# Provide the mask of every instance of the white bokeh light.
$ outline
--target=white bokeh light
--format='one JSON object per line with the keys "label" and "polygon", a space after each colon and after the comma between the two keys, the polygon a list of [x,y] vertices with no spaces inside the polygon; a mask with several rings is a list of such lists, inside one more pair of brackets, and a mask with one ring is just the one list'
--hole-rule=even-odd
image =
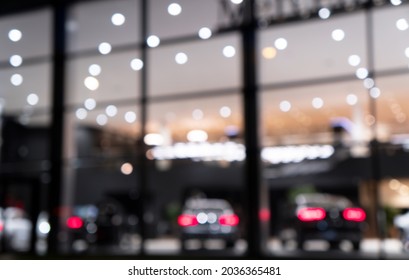
{"label": "white bokeh light", "polygon": [[362,79],[364,79],[368,77],[369,73],[367,69],[365,68],[359,68],[358,70],[357,68],[356,74],[357,78]]}
{"label": "white bokeh light", "polygon": [[397,19],[396,26],[399,30],[404,31],[408,29],[409,27],[409,25],[406,19],[402,18],[398,20]]}
{"label": "white bokeh light", "polygon": [[357,104],[358,102],[358,97],[354,94],[349,94],[346,98],[347,105],[348,104],[352,106]]}
{"label": "white bokeh light", "polygon": [[99,80],[92,76],[89,76],[84,79],[84,83],[85,87],[92,91],[94,91],[98,89],[99,87]]}
{"label": "white bokeh light", "polygon": [[156,35],[152,35],[147,38],[147,45],[152,48],[159,46],[160,42],[159,36],[158,38]]}
{"label": "white bokeh light", "polygon": [[283,50],[287,48],[288,44],[287,40],[283,38],[279,38],[275,40],[274,44],[276,48],[276,49],[281,50]]}
{"label": "white bokeh light", "polygon": [[50,223],[46,221],[42,221],[39,225],[38,228],[39,232],[43,234],[48,234],[50,232],[51,228]]}
{"label": "white bokeh light", "polygon": [[144,65],[143,61],[141,59],[135,58],[136,59],[132,59],[132,61],[130,63],[131,68],[135,71],[138,71],[142,69]]}
{"label": "white bokeh light", "polygon": [[244,1],[242,0],[230,0],[232,3],[237,5],[242,3]]}
{"label": "white bokeh light", "polygon": [[204,27],[199,30],[198,34],[200,38],[206,40],[204,39],[208,39],[212,36],[212,32],[211,29],[207,28],[208,27]]}
{"label": "white bokeh light", "polygon": [[208,139],[208,135],[206,131],[202,130],[192,130],[188,132],[187,137],[188,141],[193,142],[204,142]]}
{"label": "white bokeh light", "polygon": [[168,7],[168,13],[173,16],[177,16],[177,15],[181,14],[182,10],[182,7],[177,3],[171,3]]}
{"label": "white bokeh light", "polygon": [[105,111],[107,116],[112,117],[114,117],[116,115],[118,111],[117,107],[113,105],[108,105],[110,106],[107,106]]}
{"label": "white bokeh light", "polygon": [[348,58],[348,63],[352,66],[356,67],[357,66],[361,63],[361,59],[360,56],[356,55],[350,55]]}
{"label": "white bokeh light", "polygon": [[204,115],[203,111],[199,109],[195,109],[194,111],[193,109],[192,116],[194,120],[199,120],[203,119]]}
{"label": "white bokeh light", "polygon": [[107,116],[104,114],[99,114],[96,119],[96,122],[101,126],[103,126],[107,124],[108,120]]}
{"label": "white bokeh light", "polygon": [[76,110],[76,114],[75,112],[77,118],[81,120],[83,120],[87,117],[87,113],[88,114],[86,109],[82,108],[80,108]]}
{"label": "white bokeh light", "polygon": [[234,57],[236,53],[236,51],[234,47],[229,45],[230,46],[225,46],[223,49],[223,55],[228,58]]}
{"label": "white bokeh light", "polygon": [[324,103],[323,99],[318,97],[314,97],[316,98],[313,98],[312,102],[312,106],[316,109],[319,109],[323,107]]}
{"label": "white bokeh light", "polygon": [[113,14],[111,18],[111,22],[116,26],[120,26],[124,24],[126,19],[124,15],[120,13],[117,13]]}
{"label": "white bokeh light", "polygon": [[380,89],[376,87],[374,87],[370,89],[370,96],[375,99],[380,97],[381,93]]}
{"label": "white bokeh light", "polygon": [[181,52],[179,53],[177,53],[175,57],[175,60],[177,64],[182,64],[180,65],[187,63],[188,59],[188,57],[185,53]]}
{"label": "white bokeh light", "polygon": [[156,133],[150,133],[146,135],[145,134],[144,140],[145,144],[151,146],[158,146],[163,145],[165,141],[164,137],[160,134]]}
{"label": "white bokeh light", "polygon": [[208,215],[206,213],[202,212],[201,212],[199,213],[198,213],[196,217],[199,224],[204,224],[208,222]]}
{"label": "white bokeh light", "polygon": [[12,55],[9,60],[10,65],[14,66],[12,67],[17,67],[21,66],[21,65],[23,62],[23,58],[19,55]]}
{"label": "white bokeh light", "polygon": [[400,0],[390,0],[391,4],[395,6],[398,6],[402,4],[402,1]]}
{"label": "white bokeh light", "polygon": [[221,117],[226,118],[230,117],[232,112],[230,108],[231,107],[225,106],[224,106],[220,108],[219,113]]}
{"label": "white bokeh light", "polygon": [[27,98],[27,102],[28,104],[33,106],[37,104],[38,104],[39,100],[39,96],[37,94],[33,93],[32,93],[28,95]]}
{"label": "white bokeh light", "polygon": [[94,76],[98,76],[101,72],[102,71],[100,65],[96,64],[93,64],[89,66],[88,71],[90,75]]}
{"label": "white bokeh light", "polygon": [[286,112],[290,111],[291,107],[291,103],[289,101],[285,100],[279,103],[281,104],[279,105],[280,109],[282,112]]}
{"label": "white bokeh light", "polygon": [[22,32],[20,30],[16,29],[13,29],[9,31],[8,36],[11,41],[16,42],[20,41],[22,37]]}
{"label": "white bokeh light", "polygon": [[375,81],[371,78],[367,78],[365,79],[364,80],[364,86],[366,89],[370,89],[374,87],[375,85]]}
{"label": "white bokeh light", "polygon": [[11,83],[15,86],[20,86],[23,82],[23,76],[19,74],[13,74],[10,79]]}
{"label": "white bokeh light", "polygon": [[137,117],[135,112],[129,111],[125,113],[124,117],[126,122],[131,123],[135,122]]}
{"label": "white bokeh light", "polygon": [[99,43],[98,49],[101,54],[105,55],[110,53],[112,49],[112,48],[111,44],[107,43],[108,42],[104,42],[100,44]]}
{"label": "white bokeh light", "polygon": [[91,98],[89,98],[84,101],[84,106],[87,110],[91,110],[95,109],[96,105],[96,103],[95,99]]}
{"label": "white bokeh light", "polygon": [[342,41],[345,37],[345,32],[341,29],[337,29],[333,31],[332,32],[332,36],[333,40],[338,41]]}
{"label": "white bokeh light", "polygon": [[405,49],[405,56],[409,58],[409,47]]}
{"label": "white bokeh light", "polygon": [[327,8],[321,8],[318,13],[319,17],[322,19],[328,19],[331,15],[331,11]]}

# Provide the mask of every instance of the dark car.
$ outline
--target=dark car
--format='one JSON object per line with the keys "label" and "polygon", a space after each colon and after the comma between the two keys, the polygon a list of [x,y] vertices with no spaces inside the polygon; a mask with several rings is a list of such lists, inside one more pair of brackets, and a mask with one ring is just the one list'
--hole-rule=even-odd
{"label": "dark car", "polygon": [[233,247],[239,236],[239,231],[238,227],[239,223],[239,218],[235,213],[229,202],[223,199],[195,198],[187,200],[181,214],[178,218],[178,223],[180,227],[181,233],[182,249],[186,249],[186,241],[193,239],[202,241],[210,239],[220,239],[225,241],[226,247]]}
{"label": "dark car", "polygon": [[86,252],[96,241],[96,234],[97,230],[96,219],[98,211],[97,207],[94,205],[78,205],[73,207],[72,211],[72,215],[68,217],[65,221],[65,227],[69,237],[69,250],[75,253]]}
{"label": "dark car", "polygon": [[343,196],[319,193],[310,193],[306,194],[300,194],[295,197],[295,204],[291,211],[288,226],[293,229],[294,236],[287,234],[290,231],[282,231],[281,239],[284,243],[293,237],[297,242],[298,248],[303,250],[305,241],[312,240],[324,240],[328,242],[331,249],[338,249],[340,242],[345,240],[350,241],[354,250],[359,249],[365,223],[366,215],[365,211],[361,208],[353,204],[350,200]]}

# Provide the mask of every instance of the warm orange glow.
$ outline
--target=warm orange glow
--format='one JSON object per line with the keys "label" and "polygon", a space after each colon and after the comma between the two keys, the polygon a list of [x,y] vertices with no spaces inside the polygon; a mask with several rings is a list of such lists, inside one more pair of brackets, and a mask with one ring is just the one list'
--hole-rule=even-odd
{"label": "warm orange glow", "polygon": [[271,59],[275,58],[277,54],[277,50],[273,47],[266,47],[262,50],[262,54],[265,59]]}

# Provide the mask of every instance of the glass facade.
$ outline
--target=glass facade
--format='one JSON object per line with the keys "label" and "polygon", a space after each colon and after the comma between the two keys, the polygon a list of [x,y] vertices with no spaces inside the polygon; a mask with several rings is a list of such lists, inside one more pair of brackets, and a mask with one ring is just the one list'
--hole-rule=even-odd
{"label": "glass facade", "polygon": [[[0,53],[1,63],[0,73],[1,85],[0,101],[1,125],[1,251],[29,252],[44,251],[45,242],[35,242],[36,229],[29,220],[34,220],[45,210],[46,192],[50,187],[50,154],[48,149],[51,119],[51,27],[51,10],[47,9],[30,13],[3,17],[0,22],[0,28],[3,39]],[[23,229],[20,238],[13,238],[13,220],[20,220],[19,226]]]}
{"label": "glass facade", "polygon": [[[344,1],[322,4],[312,1],[223,1],[106,0],[102,1],[80,1],[60,7],[48,6],[28,12],[0,16],[0,82],[1,149],[0,176],[0,252],[6,254],[97,256],[150,257],[167,256],[285,258],[407,258],[409,224],[405,224],[405,214],[409,206],[409,184],[406,170],[408,135],[406,127],[408,110],[405,101],[409,54],[407,5],[378,1]],[[58,39],[53,31],[60,30],[65,39],[63,58],[58,57]],[[54,132],[61,134],[62,148],[52,142]],[[59,90],[57,79],[62,79],[64,86]],[[55,110],[61,100],[62,112]],[[65,71],[55,73],[56,65]],[[14,227],[17,222],[23,225],[19,230]]]}

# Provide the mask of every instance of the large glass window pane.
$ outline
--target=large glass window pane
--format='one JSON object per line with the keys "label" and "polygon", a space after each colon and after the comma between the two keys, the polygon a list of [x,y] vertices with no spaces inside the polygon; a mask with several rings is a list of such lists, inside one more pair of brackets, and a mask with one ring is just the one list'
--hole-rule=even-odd
{"label": "large glass window pane", "polygon": [[[144,142],[149,148],[147,153],[148,169],[145,220],[147,227],[147,241],[144,246],[148,254],[182,254],[189,253],[206,255],[219,254],[235,255],[244,253],[243,231],[246,209],[243,209],[243,169],[242,164],[244,157],[242,113],[240,99],[242,50],[238,33],[217,34],[220,29],[232,23],[221,2],[217,1],[183,1],[175,3],[166,3],[166,1],[151,1],[149,4],[148,35],[157,37],[148,37],[148,83],[147,87],[148,101],[147,107],[148,117]],[[219,218],[225,219],[224,215],[237,223],[239,219],[244,219],[237,225],[220,224]],[[185,222],[188,217],[198,221],[198,226],[188,227]],[[238,10],[240,6],[227,1],[226,5]]]}
{"label": "large glass window pane", "polygon": [[[373,140],[375,117],[370,105],[369,89],[375,87],[375,81],[368,76],[366,55],[366,16],[362,13],[336,17],[325,20],[316,20],[300,25],[291,25],[263,30],[259,34],[260,49],[259,58],[261,83],[265,85],[262,89],[260,100],[263,177],[269,189],[270,218],[270,239],[267,245],[274,256],[309,257],[314,254],[337,256],[341,254],[348,256],[364,255],[368,257],[376,257],[379,252],[377,245],[373,238],[377,236],[377,198],[372,183],[370,142]],[[354,215],[361,218],[353,221],[347,215],[347,208],[354,208]]]}
{"label": "large glass window pane", "polygon": [[407,124],[408,108],[406,104],[407,72],[409,52],[408,48],[409,42],[406,33],[408,26],[408,5],[395,5],[373,11],[374,53],[374,64],[376,72],[376,84],[379,89],[371,93],[375,101],[377,121],[377,132],[376,136],[379,144],[378,150],[379,156],[374,160],[379,171],[377,184],[379,220],[379,227],[383,243],[380,247],[386,258],[407,258],[407,225],[405,221],[407,214],[407,197],[408,193],[407,182],[407,172],[404,167],[407,160]]}
{"label": "large glass window pane", "polygon": [[[145,137],[145,142],[150,148],[146,154],[149,160],[149,180],[148,189],[150,193],[149,208],[145,210],[150,214],[149,225],[150,233],[146,248],[147,252],[153,254],[173,254],[188,253],[206,256],[214,254],[239,255],[245,252],[244,231],[246,212],[244,207],[243,164],[245,157],[245,149],[243,143],[243,131],[240,95],[225,95],[221,94],[217,97],[204,97],[149,104],[148,133]],[[239,225],[224,226],[219,224],[217,217],[234,212],[240,219]],[[184,225],[182,215],[193,215],[199,219],[199,225],[191,227]]]}
{"label": "large glass window pane", "polygon": [[41,220],[47,225],[47,219],[43,219],[46,208],[46,192],[50,187],[50,139],[51,76],[50,49],[51,14],[49,10],[42,10],[21,14],[14,14],[0,19],[0,34],[2,38],[2,46],[0,50],[0,131],[1,138],[0,145],[0,222],[2,226],[2,232],[0,238],[0,253],[46,253],[46,231],[39,232],[37,226]]}
{"label": "large glass window pane", "polygon": [[[271,237],[269,247],[274,254],[291,253],[294,257],[307,255],[318,251],[326,253],[360,250],[366,253],[368,244],[364,237],[376,233],[375,212],[370,206],[373,201],[367,192],[370,175],[370,155],[369,144],[372,136],[371,127],[375,119],[369,111],[367,92],[362,89],[361,82],[350,82],[292,88],[264,92],[261,99],[262,125],[263,132],[261,157],[264,164],[264,176],[270,191],[271,223]],[[308,226],[308,221],[297,221],[297,212],[303,207],[323,207],[329,216],[321,221],[322,228],[316,228],[315,225]],[[347,225],[342,220],[342,209],[336,208],[345,206],[365,209],[367,217],[364,224],[346,229]],[[340,225],[334,226],[332,219],[337,220]],[[318,204],[309,201],[318,200]],[[347,203],[346,199],[350,200],[351,204]]]}
{"label": "large glass window pane", "polygon": [[[140,158],[137,147],[141,136],[140,75],[143,64],[140,56],[141,52],[136,43],[139,39],[139,28],[136,20],[139,15],[138,1],[101,1],[97,3],[86,3],[73,6],[69,14],[68,26],[79,27],[70,31],[68,37],[70,55],[67,61],[67,79],[65,112],[64,179],[64,204],[67,210],[62,218],[65,223],[62,231],[60,243],[64,253],[78,253],[110,255],[118,254],[122,255],[137,254],[140,249],[140,228],[141,218],[138,213],[140,192],[139,181]],[[101,43],[108,43],[103,49]],[[94,49],[88,53],[81,51]]]}
{"label": "large glass window pane", "polygon": [[407,115],[409,109],[405,101],[406,97],[406,90],[408,83],[407,74],[397,75],[398,76],[382,77],[377,79],[377,83],[382,90],[376,105],[378,113],[377,134],[380,143],[379,154],[380,152],[379,161],[380,170],[379,179],[379,200],[383,225],[382,224],[384,242],[382,247],[386,256],[393,258],[406,256],[407,248],[407,225],[405,222],[407,215],[409,190],[408,183],[408,173],[405,167],[408,160],[408,140]]}

